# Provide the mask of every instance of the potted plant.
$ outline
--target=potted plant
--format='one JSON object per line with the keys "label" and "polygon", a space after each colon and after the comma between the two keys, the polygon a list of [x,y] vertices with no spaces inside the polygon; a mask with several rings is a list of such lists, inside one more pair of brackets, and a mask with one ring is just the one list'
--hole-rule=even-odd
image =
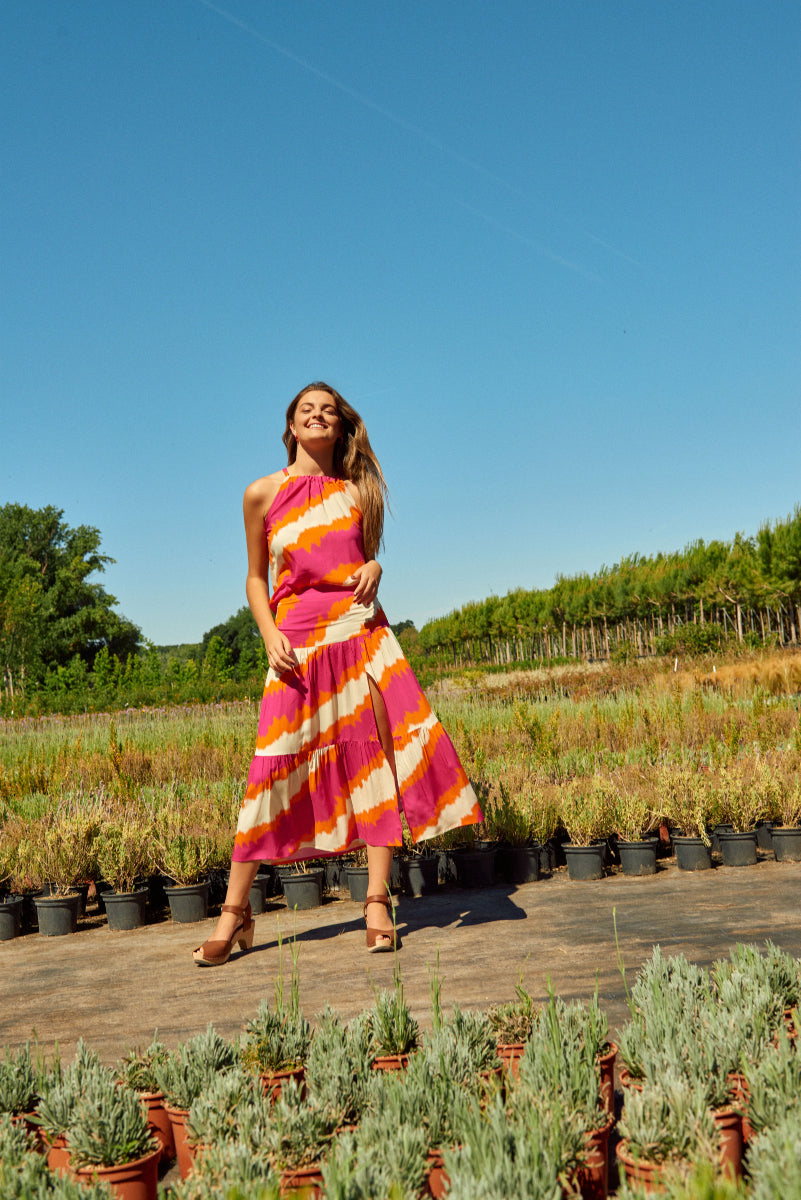
{"label": "potted plant", "polygon": [[666,1165],[685,1164],[688,1168],[700,1159],[714,1159],[717,1151],[716,1130],[707,1106],[704,1088],[697,1086],[693,1087],[682,1074],[667,1071],[659,1082],[648,1082],[641,1091],[628,1091],[618,1127],[623,1139],[617,1146],[618,1159],[630,1184],[644,1184],[648,1190],[660,1191]]}
{"label": "potted plant", "polygon": [[0,830],[0,941],[10,940],[20,935],[22,928],[22,914],[23,898],[20,892],[18,845],[23,836],[23,830],[21,826],[9,831],[7,822]]}
{"label": "potted plant", "polygon": [[29,1046],[26,1042],[16,1053],[6,1048],[3,1060],[0,1060],[0,1114],[7,1113],[13,1120],[24,1122],[33,1128],[32,1120],[42,1084],[42,1065],[36,1062]]}
{"label": "potted plant", "polygon": [[66,1068],[53,1070],[43,1082],[35,1116],[47,1151],[47,1162],[52,1171],[67,1172],[70,1166],[70,1153],[67,1142],[67,1135],[79,1101],[83,1094],[88,1079],[95,1075],[111,1075],[102,1065],[98,1055],[87,1047],[83,1040],[79,1039],[74,1060]]}
{"label": "potted plant", "polygon": [[571,840],[564,847],[570,880],[590,880],[602,878],[604,873],[603,852],[603,841],[612,830],[612,817],[616,796],[614,788],[609,780],[601,776],[595,776],[590,779],[573,779],[563,788],[560,809],[560,819]]}
{"label": "potted plant", "polygon": [[374,1006],[368,1017],[374,1070],[401,1070],[407,1065],[410,1053],[417,1048],[419,1040],[418,1024],[405,1002],[401,977],[396,965],[394,973],[394,986],[392,990],[385,989],[376,994]]}
{"label": "potted plant", "polygon": [[731,825],[731,829],[721,829],[718,835],[723,864],[727,866],[744,866],[757,864],[757,843],[756,822],[765,816],[768,810],[762,791],[741,765],[723,767],[720,778],[720,811],[723,821]]}
{"label": "potted plant", "polygon": [[655,782],[658,811],[668,819],[674,829],[673,840],[678,867],[682,870],[708,869],[712,866],[710,840],[707,828],[715,816],[715,802],[707,778],[694,767],[684,764],[673,764],[662,767],[656,774]]}
{"label": "potted plant", "polygon": [[280,1174],[282,1190],[289,1191],[312,1188],[322,1183],[321,1161],[329,1145],[333,1132],[330,1114],[307,1099],[303,1086],[291,1078],[283,1086],[280,1095],[273,1105],[264,1141],[265,1149],[273,1168]]}
{"label": "potted plant", "polygon": [[118,1075],[122,1082],[135,1091],[146,1108],[149,1122],[162,1147],[162,1158],[167,1159],[175,1157],[175,1145],[170,1118],[164,1107],[164,1095],[159,1086],[156,1073],[157,1066],[166,1062],[170,1056],[169,1050],[158,1038],[157,1033],[150,1045],[145,1049],[134,1048],[123,1057],[118,1068]]}
{"label": "potted plant", "polygon": [[141,927],[145,922],[145,908],[148,896],[147,886],[136,887],[136,880],[145,873],[150,861],[152,833],[151,823],[145,820],[141,814],[134,812],[115,821],[108,821],[98,835],[96,841],[96,853],[99,870],[111,889],[103,894],[109,929],[123,931]]}
{"label": "potted plant", "polygon": [[583,1136],[559,1096],[537,1097],[526,1095],[524,1103],[517,1103],[517,1095],[512,1100],[511,1111],[498,1095],[483,1112],[477,1105],[471,1108],[462,1126],[460,1144],[443,1151],[444,1168],[449,1180],[447,1200],[473,1200],[482,1196],[538,1196],[555,1198],[569,1194],[567,1180],[583,1155]]}
{"label": "potted plant", "polygon": [[315,1104],[328,1114],[332,1128],[339,1129],[355,1125],[360,1119],[366,1103],[368,1086],[372,1073],[370,1069],[370,1030],[368,1021],[362,1017],[343,1025],[335,1012],[327,1007],[317,1019],[317,1028],[309,1046],[305,1064],[305,1081],[308,1094]]}
{"label": "potted plant", "polygon": [[658,839],[644,837],[645,830],[653,827],[654,815],[643,793],[620,786],[617,793],[614,814],[614,822],[618,836],[617,845],[623,874],[631,876],[652,875],[656,873],[656,855]]}
{"label": "potted plant", "polygon": [[533,839],[531,817],[531,782],[529,776],[517,777],[513,774],[511,779],[500,779],[498,784],[499,798],[493,798],[484,810],[485,825],[503,846],[504,873],[511,883],[520,884],[539,880],[540,848]]}
{"label": "potted plant", "polygon": [[502,1005],[490,1007],[487,1015],[495,1034],[497,1054],[505,1069],[516,1077],[518,1073],[519,1060],[532,1033],[540,1010],[533,998],[523,985],[522,978],[515,987],[516,999]]}
{"label": "potted plant", "polygon": [[801,780],[796,776],[792,787],[784,788],[780,803],[777,805],[776,816],[777,820],[772,829],[772,841],[775,860],[801,862]]}
{"label": "potted plant", "polygon": [[255,1154],[264,1143],[271,1115],[261,1087],[253,1075],[238,1067],[233,1067],[230,1071],[216,1074],[191,1104],[186,1121],[187,1138],[194,1148],[195,1157],[209,1148],[232,1140],[248,1146]]}
{"label": "potted plant", "polygon": [[277,1100],[283,1086],[292,1078],[298,1083],[302,1082],[312,1036],[311,1026],[300,1010],[299,1005],[278,1006],[272,1010],[266,1001],[262,1001],[255,1017],[248,1021],[239,1048],[239,1058],[245,1067],[259,1076],[266,1096]]}
{"label": "potted plant", "polygon": [[41,818],[36,829],[32,830],[28,843],[27,866],[35,884],[48,892],[34,897],[40,934],[44,936],[59,936],[75,932],[82,903],[82,896],[78,884],[88,886],[87,880],[93,872],[94,858],[92,843],[97,829],[97,821],[76,815],[56,813]]}
{"label": "potted plant", "polygon": [[297,862],[292,865],[292,869],[281,875],[287,906],[290,910],[299,909],[304,910],[320,906],[322,901],[324,874],[324,868],[314,867],[307,868],[302,862]]}
{"label": "potted plant", "polygon": [[401,887],[404,894],[416,898],[437,893],[439,878],[439,855],[432,847],[419,850],[409,849],[400,860],[400,873]]}
{"label": "potted plant", "polygon": [[350,899],[364,904],[368,893],[369,881],[369,869],[367,863],[366,848],[360,847],[354,851],[352,864],[348,866],[345,872]]}
{"label": "potted plant", "polygon": [[188,1175],[192,1164],[192,1152],[187,1139],[186,1120],[192,1103],[209,1084],[217,1073],[231,1070],[237,1060],[237,1047],[223,1039],[209,1023],[205,1032],[182,1044],[164,1060],[154,1063],[155,1081],[164,1098],[164,1107],[171,1121],[180,1175],[183,1179]]}
{"label": "potted plant", "polygon": [[99,1073],[87,1076],[81,1096],[73,1113],[67,1137],[72,1169],[80,1181],[105,1180],[116,1190],[124,1183],[138,1200],[156,1200],[161,1147],[148,1126],[145,1110],[135,1093],[107,1075]]}
{"label": "potted plant", "polygon": [[170,1200],[219,1200],[223,1197],[251,1197],[255,1200],[282,1200],[279,1179],[262,1148],[255,1153],[249,1144],[230,1141],[205,1146],[203,1152],[195,1161],[191,1176],[174,1184],[169,1191]]}
{"label": "potted plant", "polygon": [[165,888],[173,921],[185,923],[206,919],[208,906],[208,884],[207,875],[213,854],[213,840],[203,825],[194,820],[191,812],[182,813],[173,805],[162,808],[154,819],[152,857],[153,865],[172,881],[173,885]]}

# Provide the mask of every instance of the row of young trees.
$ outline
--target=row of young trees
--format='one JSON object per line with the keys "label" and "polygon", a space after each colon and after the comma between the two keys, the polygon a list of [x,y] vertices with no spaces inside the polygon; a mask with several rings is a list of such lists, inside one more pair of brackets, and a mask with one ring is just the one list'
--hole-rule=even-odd
{"label": "row of young trees", "polygon": [[[739,534],[731,541],[694,542],[680,553],[647,557],[636,554],[594,574],[558,578],[551,589],[523,590],[469,604],[416,630],[409,621],[393,627],[415,669],[425,677],[435,666],[458,666],[576,658],[618,660],[647,654],[709,650],[728,638],[741,645],[796,644],[801,640],[801,505],[788,518],[763,525],[753,538]],[[40,709],[61,710],[207,700],[252,695],[267,668],[266,652],[247,606],[205,634],[201,644],[161,650],[144,645],[139,628],[114,611],[116,599],[87,578],[114,560],[100,553],[100,531],[86,525],[71,529],[52,505],[38,511],[11,503],[0,508],[0,710],[6,713]]]}
{"label": "row of young trees", "polygon": [[801,505],[788,518],[763,525],[754,538],[738,534],[731,542],[698,540],[679,552],[649,556],[633,555],[592,575],[560,576],[553,588],[515,591],[465,605],[446,616],[426,623],[419,633],[419,648],[428,660],[457,665],[571,658],[622,658],[683,650],[712,649],[726,637],[740,644],[795,644],[801,641]]}

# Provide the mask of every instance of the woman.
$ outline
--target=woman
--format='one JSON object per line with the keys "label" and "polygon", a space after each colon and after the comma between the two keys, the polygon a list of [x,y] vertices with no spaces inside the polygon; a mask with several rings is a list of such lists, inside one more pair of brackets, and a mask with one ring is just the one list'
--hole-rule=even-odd
{"label": "woman", "polygon": [[289,405],[284,436],[289,467],[253,482],[244,493],[244,515],[248,552],[247,598],[268,652],[269,670],[263,695],[256,748],[239,817],[226,902],[213,937],[193,953],[198,965],[222,965],[237,942],[243,949],[251,947],[254,928],[247,896],[260,863],[265,860],[292,861],[342,854],[366,843],[369,872],[368,897],[364,907],[368,951],[396,949],[388,889],[393,847],[402,844],[399,798],[415,841],[482,820],[477,800],[449,739],[425,699],[376,598],[382,571],[375,558],[382,536],[386,484],[361,418],[332,387],[318,382],[304,388]]}

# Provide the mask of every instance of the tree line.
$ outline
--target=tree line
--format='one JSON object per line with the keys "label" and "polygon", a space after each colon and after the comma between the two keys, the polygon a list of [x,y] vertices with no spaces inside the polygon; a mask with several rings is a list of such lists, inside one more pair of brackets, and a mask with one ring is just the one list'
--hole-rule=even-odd
{"label": "tree line", "polygon": [[[801,639],[801,505],[788,518],[764,524],[753,538],[738,533],[731,541],[696,541],[675,554],[633,555],[595,573],[559,577],[551,589],[517,590],[468,604],[417,629],[408,620],[393,627],[422,682],[440,668],[577,659],[625,659],[663,653],[691,654],[718,648],[725,641],[747,646],[798,644]],[[205,633],[201,643],[159,648],[145,642],[138,627],[115,611],[117,600],[89,577],[115,560],[100,552],[101,534],[92,526],[69,527],[60,509],[8,504],[0,508],[0,712],[76,711],[152,704],[198,702],[254,696],[267,670],[266,653],[254,619],[246,606]]]}
{"label": "tree line", "polygon": [[425,623],[419,633],[419,649],[427,661],[456,666],[565,659],[626,659],[630,657],[678,652],[689,653],[714,649],[726,640],[749,646],[798,644],[801,639],[801,505],[788,518],[763,524],[755,536],[736,535],[731,541],[694,541],[682,551],[646,556],[636,553],[591,575],[559,576],[552,588],[514,591],[467,604],[445,616]]}

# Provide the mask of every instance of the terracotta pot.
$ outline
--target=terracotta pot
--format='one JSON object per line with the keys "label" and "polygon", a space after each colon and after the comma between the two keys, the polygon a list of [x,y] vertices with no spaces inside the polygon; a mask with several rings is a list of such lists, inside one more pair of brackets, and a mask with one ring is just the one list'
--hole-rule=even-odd
{"label": "terracotta pot", "polygon": [[153,1133],[158,1140],[162,1148],[162,1159],[170,1159],[174,1157],[176,1152],[171,1120],[164,1106],[164,1098],[162,1092],[139,1092],[139,1098],[145,1105],[147,1109],[147,1119]]}
{"label": "terracotta pot", "polygon": [[306,1166],[282,1171],[280,1179],[280,1195],[302,1197],[306,1200],[316,1200],[323,1195],[323,1178],[319,1162]]}
{"label": "terracotta pot", "polygon": [[743,1139],[742,1120],[739,1112],[730,1106],[712,1111],[712,1115],[719,1132],[720,1145],[719,1160],[725,1174],[735,1180],[742,1177],[742,1157]]}
{"label": "terracotta pot", "polygon": [[[164,1109],[170,1119],[180,1177],[183,1179],[187,1178],[191,1171],[194,1158],[194,1150],[187,1137],[186,1122],[189,1110],[175,1108],[164,1102]],[[159,1146],[159,1155],[163,1151]]]}
{"label": "terracotta pot", "polygon": [[70,1154],[65,1135],[58,1135],[51,1141],[43,1134],[44,1144],[46,1151],[48,1169],[59,1174],[70,1174],[71,1165]]}
{"label": "terracotta pot", "polygon": [[748,1104],[750,1097],[750,1091],[747,1080],[743,1074],[738,1072],[731,1072],[728,1077],[730,1085],[730,1094],[733,1105],[737,1108],[741,1115],[743,1147],[753,1138],[754,1132],[747,1115]]}
{"label": "terracotta pot", "polygon": [[443,1156],[441,1150],[431,1150],[428,1155],[426,1184],[427,1194],[435,1200],[445,1196],[450,1183],[449,1177],[443,1165]]}
{"label": "terracotta pot", "polygon": [[576,1182],[584,1200],[605,1200],[608,1195],[608,1150],[609,1138],[614,1122],[614,1117],[610,1116],[604,1125],[595,1130],[585,1134],[586,1158],[585,1163],[576,1171]]}
{"label": "terracotta pot", "polygon": [[643,1091],[643,1081],[633,1077],[627,1067],[621,1066],[619,1074],[620,1083],[622,1088],[637,1091]]}
{"label": "terracotta pot", "polygon": [[158,1178],[158,1166],[161,1156],[161,1147],[159,1146],[149,1154],[132,1162],[111,1166],[89,1166],[78,1169],[72,1173],[80,1182],[87,1183],[98,1180],[107,1182],[118,1200],[157,1200]]}
{"label": "terracotta pot", "polygon": [[497,1047],[497,1053],[504,1070],[509,1073],[516,1079],[519,1074],[519,1062],[525,1049],[526,1042],[518,1042],[516,1043],[499,1043]]}
{"label": "terracotta pot", "polygon": [[609,1042],[606,1050],[598,1054],[597,1061],[600,1071],[601,1082],[600,1087],[600,1098],[604,1109],[610,1116],[614,1116],[614,1075],[615,1063],[618,1047],[615,1043]]}
{"label": "terracotta pot", "polygon": [[619,1163],[623,1168],[627,1181],[634,1187],[638,1187],[647,1193],[658,1194],[665,1190],[663,1181],[664,1171],[664,1164],[646,1160],[636,1159],[630,1154],[627,1141],[623,1140],[616,1146],[616,1155]]}
{"label": "terracotta pot", "polygon": [[409,1058],[408,1054],[393,1054],[377,1056],[372,1063],[373,1070],[394,1071],[398,1071],[405,1070],[408,1064]]}
{"label": "terracotta pot", "polygon": [[284,1085],[288,1080],[293,1079],[302,1086],[305,1095],[305,1067],[301,1066],[280,1071],[265,1072],[260,1075],[260,1079],[265,1096],[273,1103],[279,1099]]}

